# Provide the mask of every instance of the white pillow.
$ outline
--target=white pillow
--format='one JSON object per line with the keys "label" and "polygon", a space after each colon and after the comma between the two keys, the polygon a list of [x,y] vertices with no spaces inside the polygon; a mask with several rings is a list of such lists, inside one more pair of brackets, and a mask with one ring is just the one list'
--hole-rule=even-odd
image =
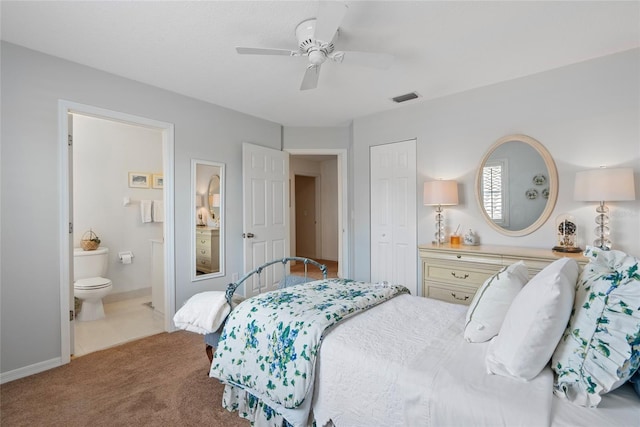
{"label": "white pillow", "polygon": [[601,395],[617,388],[627,381],[640,366],[640,260],[619,251],[605,251],[592,247],[587,247],[584,254],[591,259],[589,264],[584,268],[577,285],[574,311],[562,339],[553,354],[552,367],[556,373],[554,393],[581,406],[596,407],[601,400]]}
{"label": "white pillow", "polygon": [[464,337],[468,342],[485,342],[497,335],[503,322],[505,316],[512,302],[522,288],[529,281],[528,269],[522,260],[503,269],[485,281],[483,285],[476,293],[467,312]]}
{"label": "white pillow", "polygon": [[182,329],[201,334],[209,334],[218,330],[230,312],[230,308],[225,296],[225,292],[219,291],[208,291],[193,295],[176,313],[173,320],[176,327]]}
{"label": "white pillow", "polygon": [[576,261],[570,258],[563,258],[553,262],[531,279],[523,288],[513,301],[506,315],[498,336],[490,342],[486,358],[486,365],[489,373],[529,380],[537,376],[549,361],[567,325],[572,309],[577,278],[579,269]]}

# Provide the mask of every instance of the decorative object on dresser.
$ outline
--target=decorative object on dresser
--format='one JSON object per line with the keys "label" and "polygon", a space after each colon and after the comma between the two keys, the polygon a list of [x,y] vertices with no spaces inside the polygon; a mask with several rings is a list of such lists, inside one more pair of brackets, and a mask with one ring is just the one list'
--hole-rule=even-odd
{"label": "decorative object on dresser", "polygon": [[466,245],[478,245],[479,243],[479,239],[476,233],[474,233],[472,229],[469,229],[468,233],[465,234],[463,239],[463,243]]}
{"label": "decorative object on dresser", "polygon": [[203,227],[196,229],[196,270],[198,275],[203,274],[215,273],[219,272],[220,268],[219,262],[220,232],[218,228]]}
{"label": "decorative object on dresser", "polygon": [[489,278],[500,271],[504,267],[523,260],[527,267],[531,278],[554,261],[563,257],[569,257],[575,259],[581,267],[587,263],[587,259],[580,254],[564,253],[557,253],[548,249],[524,248],[505,246],[482,245],[474,246],[452,246],[448,244],[427,244],[418,246],[422,267],[422,278],[423,282],[422,296],[465,305],[470,304],[476,292],[485,282]]}
{"label": "decorative object on dresser", "polygon": [[603,250],[607,250],[611,249],[612,243],[610,239],[609,218],[609,209],[605,204],[606,201],[626,201],[635,200],[635,193],[633,172],[633,168],[602,168],[577,172],[575,178],[574,199],[581,201],[593,201],[601,203],[596,209],[597,215],[595,221],[597,225],[595,232],[598,237],[593,243],[593,245]]}
{"label": "decorative object on dresser", "polygon": [[552,248],[553,251],[561,252],[576,253],[582,252],[582,248],[578,247],[577,238],[577,232],[578,228],[574,217],[568,214],[561,214],[556,219],[557,245]]}
{"label": "decorative object on dresser", "polygon": [[444,225],[444,218],[442,214],[442,206],[450,206],[458,204],[458,195],[457,182],[452,180],[437,180],[424,183],[423,198],[425,206],[436,206],[436,213],[435,218],[436,222],[435,243],[440,244],[447,241]]}

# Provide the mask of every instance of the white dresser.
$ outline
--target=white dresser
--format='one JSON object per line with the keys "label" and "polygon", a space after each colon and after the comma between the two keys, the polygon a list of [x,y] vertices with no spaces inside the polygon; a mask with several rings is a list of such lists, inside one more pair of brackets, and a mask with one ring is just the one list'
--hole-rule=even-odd
{"label": "white dresser", "polygon": [[470,304],[477,289],[483,284],[486,279],[497,272],[503,267],[522,260],[526,263],[531,277],[553,261],[566,256],[575,259],[582,267],[587,263],[587,259],[580,254],[560,253],[547,249],[524,248],[505,246],[470,246],[458,245],[454,247],[448,244],[434,245],[418,245],[422,266],[422,288],[423,296],[461,304]]}
{"label": "white dresser", "polygon": [[219,272],[220,270],[219,263],[220,258],[219,254],[220,248],[220,233],[219,228],[203,227],[196,227],[196,270],[205,274]]}

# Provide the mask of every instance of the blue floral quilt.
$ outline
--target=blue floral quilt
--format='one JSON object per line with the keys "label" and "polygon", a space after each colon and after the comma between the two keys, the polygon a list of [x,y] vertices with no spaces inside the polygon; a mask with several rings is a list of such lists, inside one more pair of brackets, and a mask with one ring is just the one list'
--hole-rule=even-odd
{"label": "blue floral quilt", "polygon": [[307,283],[259,295],[245,301],[234,309],[227,320],[214,357],[209,376],[218,378],[224,383],[246,390],[255,397],[276,403],[286,408],[295,408],[302,404],[313,385],[315,362],[323,336],[327,329],[344,319],[401,294],[410,292],[404,287],[397,285],[367,283],[342,279],[331,279]]}

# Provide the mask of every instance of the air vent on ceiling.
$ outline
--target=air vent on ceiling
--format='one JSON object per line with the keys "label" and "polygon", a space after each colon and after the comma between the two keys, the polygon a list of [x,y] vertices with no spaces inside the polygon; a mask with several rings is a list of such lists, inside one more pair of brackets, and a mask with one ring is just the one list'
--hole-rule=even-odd
{"label": "air vent on ceiling", "polygon": [[421,96],[416,92],[412,92],[398,96],[392,98],[392,101],[397,102],[395,103],[400,103],[419,98]]}

